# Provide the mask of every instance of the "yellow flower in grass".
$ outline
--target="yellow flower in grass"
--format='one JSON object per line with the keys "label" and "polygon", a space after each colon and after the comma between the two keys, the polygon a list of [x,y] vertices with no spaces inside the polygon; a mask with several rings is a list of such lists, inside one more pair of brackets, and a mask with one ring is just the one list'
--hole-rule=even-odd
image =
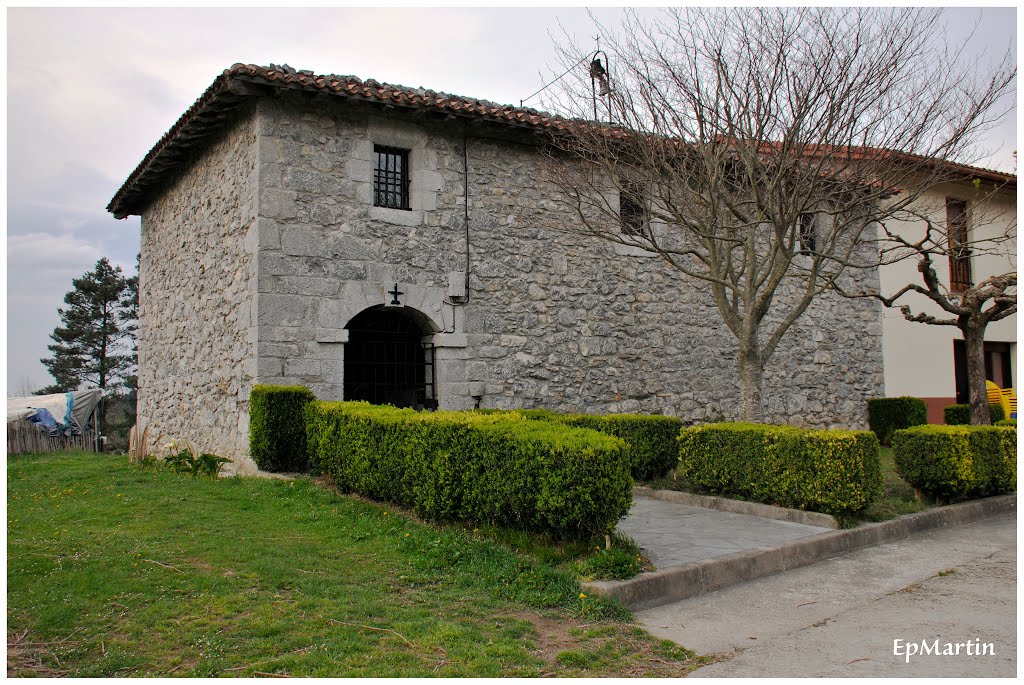
{"label": "yellow flower in grass", "polygon": [[578,597],[582,600],[587,598],[587,595],[581,592]]}

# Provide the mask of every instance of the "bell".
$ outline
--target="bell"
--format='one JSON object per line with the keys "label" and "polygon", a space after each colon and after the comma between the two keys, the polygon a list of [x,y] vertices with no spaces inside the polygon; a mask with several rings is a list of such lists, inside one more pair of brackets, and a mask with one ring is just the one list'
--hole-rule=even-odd
{"label": "bell", "polygon": [[595,58],[591,63],[589,72],[592,78],[604,79],[606,72],[601,62],[600,58]]}
{"label": "bell", "polygon": [[598,93],[599,96],[606,96],[610,94],[611,90],[609,82],[606,76],[603,76],[599,78],[600,87]]}

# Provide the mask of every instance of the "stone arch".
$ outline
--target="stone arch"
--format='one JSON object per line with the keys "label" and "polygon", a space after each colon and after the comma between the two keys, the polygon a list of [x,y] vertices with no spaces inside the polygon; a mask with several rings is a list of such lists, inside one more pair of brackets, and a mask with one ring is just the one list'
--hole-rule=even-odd
{"label": "stone arch", "polygon": [[436,408],[436,400],[433,345],[428,342],[438,330],[430,316],[410,307],[392,307],[376,305],[364,309],[349,320],[345,327],[348,332],[348,339],[345,345],[343,395],[345,400],[361,400],[376,404],[390,404],[397,407]]}
{"label": "stone arch", "polygon": [[[391,298],[384,293],[392,287],[392,282],[380,283],[371,283],[363,281],[349,281],[344,284],[339,297],[324,301],[320,305],[319,317],[320,325],[337,331],[338,322],[348,322],[363,311],[386,302]],[[400,282],[396,284],[402,292],[401,307],[420,323],[426,335],[444,331],[445,315],[442,310],[445,292],[443,288],[418,286]],[[447,320],[451,320],[450,314]]]}

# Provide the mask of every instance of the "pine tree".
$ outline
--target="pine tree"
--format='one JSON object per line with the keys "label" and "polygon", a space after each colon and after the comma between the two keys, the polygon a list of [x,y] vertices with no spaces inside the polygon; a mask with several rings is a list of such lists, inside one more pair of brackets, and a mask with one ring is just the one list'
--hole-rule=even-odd
{"label": "pine tree", "polygon": [[125,279],[125,288],[121,301],[121,309],[119,316],[124,334],[131,344],[129,364],[123,377],[123,386],[131,398],[134,407],[134,399],[137,388],[137,363],[138,353],[137,342],[139,295],[138,290],[141,254],[137,254],[136,274]]}
{"label": "pine tree", "polygon": [[[120,267],[114,267],[105,256],[96,262],[95,269],[72,281],[73,289],[65,295],[64,301],[67,306],[58,310],[62,325],[56,327],[50,337],[54,342],[47,346],[53,356],[41,360],[57,382],[48,389],[69,391],[84,387],[98,387],[107,393],[125,386],[134,364],[134,354],[125,348],[125,339],[133,334],[131,279],[125,278]],[[101,402],[101,425],[105,424],[106,402]]]}
{"label": "pine tree", "polygon": [[118,386],[114,389],[115,395],[108,399],[107,417],[104,431],[108,438],[107,447],[113,449],[127,449],[129,431],[136,422],[137,416],[137,388],[138,384],[137,365],[138,349],[137,345],[138,307],[139,255],[137,259],[136,275],[126,278],[126,287],[121,302],[122,309],[119,316],[125,336],[125,343],[130,345],[128,365]]}

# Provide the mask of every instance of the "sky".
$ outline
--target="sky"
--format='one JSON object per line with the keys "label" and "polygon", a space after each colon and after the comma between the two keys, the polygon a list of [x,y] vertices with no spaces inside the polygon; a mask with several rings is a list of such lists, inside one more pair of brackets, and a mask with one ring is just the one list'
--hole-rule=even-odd
{"label": "sky", "polygon": [[[9,397],[53,383],[40,358],[48,355],[49,335],[59,323],[57,311],[72,283],[104,256],[134,274],[140,227],[138,216],[118,221],[104,210],[109,200],[150,148],[223,70],[234,63],[283,64],[320,73],[349,74],[405,86],[422,87],[515,105],[542,86],[556,62],[554,42],[565,31],[583,44],[593,34],[586,8],[331,8],[287,9],[234,7],[221,9],[93,8],[6,8],[7,67],[6,380]],[[1017,40],[1015,8],[950,9],[950,32],[954,36],[979,22],[968,52],[1000,53]],[[984,166],[1015,172],[1016,117],[1009,118],[987,141],[995,153]],[[602,23],[614,25],[622,10],[603,6],[592,11]]]}

